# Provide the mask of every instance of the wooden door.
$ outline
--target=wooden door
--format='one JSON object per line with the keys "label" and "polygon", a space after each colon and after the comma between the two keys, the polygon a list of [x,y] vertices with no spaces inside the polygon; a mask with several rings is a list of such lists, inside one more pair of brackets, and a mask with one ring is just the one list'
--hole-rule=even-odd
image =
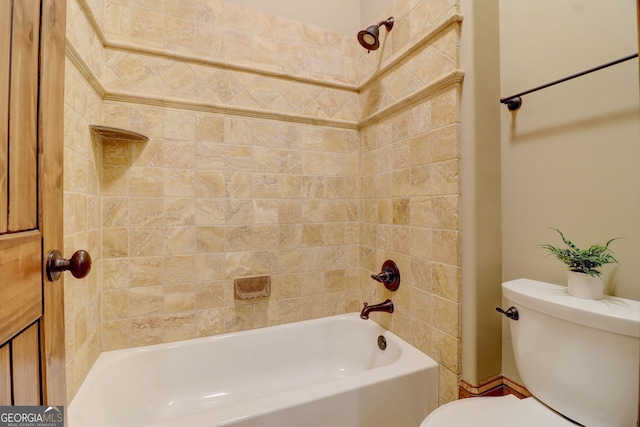
{"label": "wooden door", "polygon": [[62,249],[62,191],[64,63],[66,0],[0,0],[0,405],[66,405],[64,349],[63,283],[46,281],[44,269],[46,255],[51,249]]}

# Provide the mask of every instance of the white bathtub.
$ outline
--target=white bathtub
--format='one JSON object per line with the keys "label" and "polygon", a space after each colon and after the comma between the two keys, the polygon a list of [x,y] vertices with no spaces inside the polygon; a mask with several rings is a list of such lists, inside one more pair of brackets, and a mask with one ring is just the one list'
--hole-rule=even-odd
{"label": "white bathtub", "polygon": [[[158,345],[101,353],[68,409],[69,427],[126,427],[130,426],[193,427],[231,426],[236,427],[416,427],[437,405],[438,369],[435,361],[371,320],[362,320],[357,313],[342,315],[229,334]],[[379,334],[386,338],[387,350],[380,350],[377,343]]]}

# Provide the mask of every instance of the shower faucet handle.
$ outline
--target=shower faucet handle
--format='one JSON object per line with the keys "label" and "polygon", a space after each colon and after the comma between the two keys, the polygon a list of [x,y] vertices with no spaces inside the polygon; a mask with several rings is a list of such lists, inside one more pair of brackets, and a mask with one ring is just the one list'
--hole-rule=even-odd
{"label": "shower faucet handle", "polygon": [[389,291],[393,291],[397,290],[400,284],[400,273],[398,268],[395,262],[391,260],[386,260],[383,264],[381,273],[375,275],[371,275],[371,278],[379,282],[384,284]]}

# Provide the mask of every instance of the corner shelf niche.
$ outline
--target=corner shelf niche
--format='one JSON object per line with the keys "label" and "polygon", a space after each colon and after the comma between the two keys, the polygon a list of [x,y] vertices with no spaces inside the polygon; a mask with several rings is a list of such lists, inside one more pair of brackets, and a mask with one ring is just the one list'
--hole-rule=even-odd
{"label": "corner shelf niche", "polygon": [[136,142],[146,142],[150,139],[148,137],[133,131],[126,130],[118,128],[94,125],[90,125],[89,127],[92,133],[106,141],[107,140],[123,141]]}

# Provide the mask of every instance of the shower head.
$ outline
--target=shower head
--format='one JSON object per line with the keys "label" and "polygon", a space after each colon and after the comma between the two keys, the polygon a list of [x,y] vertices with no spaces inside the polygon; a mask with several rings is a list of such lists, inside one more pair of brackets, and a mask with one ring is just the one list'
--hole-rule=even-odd
{"label": "shower head", "polygon": [[391,17],[386,20],[382,21],[377,24],[370,26],[364,30],[360,31],[357,36],[359,42],[363,47],[369,51],[378,49],[379,45],[379,26],[384,25],[387,31],[391,31],[393,27],[395,18]]}

